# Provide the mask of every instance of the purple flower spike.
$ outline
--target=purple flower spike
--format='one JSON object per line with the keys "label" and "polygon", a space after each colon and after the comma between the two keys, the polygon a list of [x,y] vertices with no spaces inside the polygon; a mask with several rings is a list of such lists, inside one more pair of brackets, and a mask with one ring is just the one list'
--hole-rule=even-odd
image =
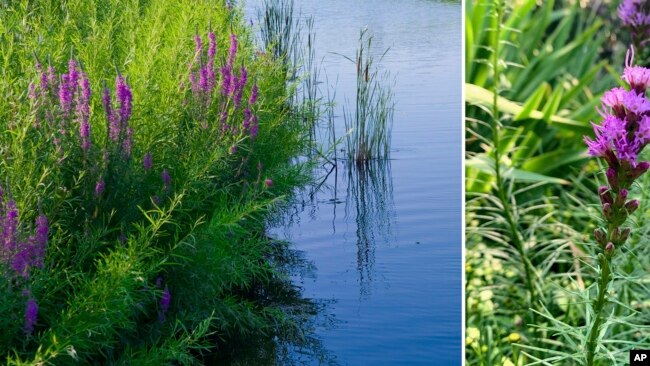
{"label": "purple flower spike", "polygon": [[165,288],[161,297],[159,305],[160,305],[160,312],[159,319],[161,322],[165,320],[165,316],[169,308],[171,299],[171,295],[169,290],[167,286],[165,286]]}
{"label": "purple flower spike", "polygon": [[104,191],[105,189],[105,183],[103,179],[101,179],[96,183],[95,190],[95,197],[100,197]]}
{"label": "purple flower spike", "polygon": [[64,118],[67,118],[70,112],[72,103],[72,91],[69,89],[70,85],[70,78],[68,74],[61,74],[61,82],[59,86],[59,101],[61,110],[63,114]]}
{"label": "purple flower spike", "polygon": [[169,191],[170,190],[171,182],[171,177],[167,169],[164,169],[161,174],[161,178],[163,182],[164,186],[163,188],[165,191]]}
{"label": "purple flower spike", "polygon": [[208,57],[213,59],[216,54],[216,37],[215,33],[210,31],[208,34],[209,44],[208,53]]}
{"label": "purple flower spike", "polygon": [[4,221],[4,226],[2,234],[4,239],[4,243],[5,251],[11,253],[15,250],[17,245],[18,215],[18,211],[16,207],[15,201],[9,200],[6,205],[6,211]]}
{"label": "purple flower spike", "polygon": [[131,90],[125,80],[123,76],[119,75],[116,79],[116,95],[118,102],[120,106],[119,113],[121,120],[121,124],[123,128],[126,124],[126,121],[130,118],[132,111],[132,95]]}
{"label": "purple flower spike", "polygon": [[258,88],[257,83],[254,83],[248,103],[249,103],[249,106],[253,106],[256,102],[258,97]]}
{"label": "purple flower spike", "polygon": [[143,160],[143,164],[144,170],[148,172],[149,171],[151,170],[153,165],[152,154],[149,152],[147,152],[144,157]]}
{"label": "purple flower spike", "polygon": [[42,215],[39,215],[36,220],[36,234],[34,252],[34,259],[32,264],[37,267],[42,268],[45,254],[45,249],[47,245],[49,232],[48,220],[46,216]]}
{"label": "purple flower spike", "polygon": [[32,333],[37,320],[38,312],[38,305],[36,301],[33,297],[30,297],[26,304],[25,315],[25,322],[24,329],[25,333],[30,334]]}
{"label": "purple flower spike", "polygon": [[231,34],[230,37],[230,45],[228,61],[228,65],[233,66],[234,62],[236,56],[238,43],[237,37],[235,34]]}

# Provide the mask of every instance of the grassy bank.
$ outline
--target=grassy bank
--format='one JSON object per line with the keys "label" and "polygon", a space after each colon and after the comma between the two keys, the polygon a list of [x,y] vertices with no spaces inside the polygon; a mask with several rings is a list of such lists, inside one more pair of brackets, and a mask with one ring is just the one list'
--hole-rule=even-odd
{"label": "grassy bank", "polygon": [[8,364],[71,364],[73,360],[103,364],[196,364],[229,360],[252,337],[293,331],[286,312],[274,302],[273,285],[283,280],[273,264],[278,249],[264,235],[265,217],[291,188],[304,181],[306,169],[293,161],[306,147],[308,131],[290,111],[284,69],[269,55],[255,49],[250,32],[238,10],[221,1],[197,1],[190,6],[178,1],[46,1],[0,2],[0,93],[0,167],[2,248],[0,252],[0,309],[2,313],[0,347]]}

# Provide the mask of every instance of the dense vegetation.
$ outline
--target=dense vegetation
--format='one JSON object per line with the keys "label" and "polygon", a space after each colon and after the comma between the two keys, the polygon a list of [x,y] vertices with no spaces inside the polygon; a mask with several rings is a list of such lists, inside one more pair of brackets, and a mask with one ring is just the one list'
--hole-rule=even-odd
{"label": "dense vegetation", "polygon": [[254,341],[265,335],[269,341],[279,333],[298,334],[289,312],[274,300],[291,294],[275,261],[285,248],[264,236],[265,218],[294,186],[305,181],[307,168],[294,159],[308,148],[308,130],[297,116],[285,64],[257,47],[239,9],[224,1],[185,2],[166,0],[83,0],[57,1],[41,0],[0,2],[0,52],[1,58],[0,99],[0,231],[2,235],[0,297],[0,348],[7,364],[72,364],[74,359],[82,363],[134,365],[187,364],[227,362],[245,346],[264,352]]}
{"label": "dense vegetation", "polygon": [[[648,175],[642,176],[630,190],[629,197],[639,199],[642,205],[631,215],[632,227],[630,237],[611,260],[612,275],[605,294],[600,292],[599,275],[604,270],[599,255],[605,248],[594,239],[594,230],[603,225],[597,188],[607,183],[605,162],[589,158],[583,136],[594,136],[591,122],[598,123],[603,119],[598,111],[603,93],[612,88],[626,85],[621,79],[625,51],[637,40],[617,16],[617,4],[590,4],[568,1],[489,1],[467,1],[466,6],[466,256],[466,360],[468,365],[592,365],[628,364],[628,349],[650,347],[648,288],[650,262],[648,242]],[[601,293],[608,301],[602,322],[595,320]],[[647,64],[646,50],[638,50],[636,64]],[[594,358],[589,360],[587,349],[596,344]],[[590,331],[594,322],[597,332]]]}

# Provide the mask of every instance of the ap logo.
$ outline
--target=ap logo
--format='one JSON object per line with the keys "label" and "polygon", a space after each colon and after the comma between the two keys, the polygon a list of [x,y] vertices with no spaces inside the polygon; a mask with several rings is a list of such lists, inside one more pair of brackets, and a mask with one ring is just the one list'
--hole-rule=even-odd
{"label": "ap logo", "polygon": [[631,350],[630,353],[630,366],[650,366],[650,350]]}

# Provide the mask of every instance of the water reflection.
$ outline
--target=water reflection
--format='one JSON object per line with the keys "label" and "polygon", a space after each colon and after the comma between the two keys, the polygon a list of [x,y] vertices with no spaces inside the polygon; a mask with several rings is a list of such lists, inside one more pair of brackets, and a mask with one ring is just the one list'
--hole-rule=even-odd
{"label": "water reflection", "polygon": [[357,265],[360,296],[363,298],[370,295],[371,283],[373,279],[373,268],[375,260],[375,245],[382,241],[388,243],[392,237],[392,229],[394,220],[393,189],[391,170],[391,161],[386,159],[368,161],[360,164],[352,163],[346,163],[345,168],[347,175],[347,184],[345,206],[345,215],[347,220],[353,220],[356,224]]}

